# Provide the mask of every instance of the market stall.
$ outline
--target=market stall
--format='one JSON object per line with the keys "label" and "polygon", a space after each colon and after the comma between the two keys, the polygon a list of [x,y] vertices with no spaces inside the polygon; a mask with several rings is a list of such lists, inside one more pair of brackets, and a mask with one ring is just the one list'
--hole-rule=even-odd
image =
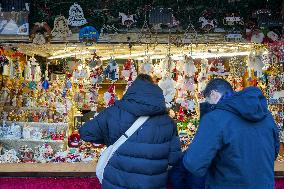
{"label": "market stall", "polygon": [[[270,109],[280,130],[281,149],[275,165],[276,189],[283,189],[284,130],[283,126],[284,112],[283,104],[284,94],[284,42],[281,34],[284,21],[270,17],[272,13],[267,9],[260,9],[253,12],[252,16],[256,23],[244,22],[244,18],[238,13],[227,13],[219,19],[219,26],[208,9],[198,16],[199,26],[188,19],[184,27],[179,26],[172,9],[153,7],[143,7],[145,14],[140,13],[139,18],[119,12],[119,26],[105,19],[100,31],[84,17],[84,11],[78,3],[68,3],[69,15],[59,14],[52,19],[46,1],[43,7],[40,2],[33,4],[31,8],[42,8],[45,21],[33,23],[29,37],[24,31],[28,30],[25,19],[20,19],[24,13],[15,14],[7,24],[24,32],[16,35],[5,35],[5,25],[0,36],[1,45],[0,50],[0,174],[0,188],[18,187],[9,185],[9,183],[22,183],[21,188],[29,188],[32,182],[34,188],[43,188],[54,182],[54,188],[63,188],[67,185],[82,188],[99,186],[95,176],[95,166],[104,145],[82,142],[78,130],[83,123],[95,117],[101,110],[112,105],[120,99],[139,73],[151,74],[163,92],[170,114],[176,121],[183,150],[187,149],[199,126],[199,103],[204,101],[201,93],[209,79],[219,77],[228,80],[237,92],[248,86],[258,86],[267,97]],[[34,16],[31,20],[37,19],[38,14],[33,12]],[[103,12],[109,19],[113,17],[108,13]],[[37,178],[13,178],[15,177],[39,177]],[[53,24],[52,30],[49,23]]]}

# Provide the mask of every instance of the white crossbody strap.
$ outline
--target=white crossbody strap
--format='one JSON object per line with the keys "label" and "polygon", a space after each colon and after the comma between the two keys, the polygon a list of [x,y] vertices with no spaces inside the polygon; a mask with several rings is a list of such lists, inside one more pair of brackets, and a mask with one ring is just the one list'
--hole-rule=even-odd
{"label": "white crossbody strap", "polygon": [[104,172],[104,170],[108,163],[110,159],[119,147],[136,131],[146,122],[149,117],[147,116],[140,116],[125,133],[112,145],[111,144],[108,148],[103,151],[101,155],[97,164],[96,171],[97,178],[99,179],[100,183],[102,183]]}
{"label": "white crossbody strap", "polygon": [[144,124],[142,123],[145,123],[149,117],[147,116],[142,116],[138,118],[133,124],[125,133],[126,137],[128,138]]}
{"label": "white crossbody strap", "polygon": [[134,133],[146,122],[149,117],[145,116],[140,116],[142,117],[139,117],[125,133],[113,144],[112,153],[113,154],[127,139]]}

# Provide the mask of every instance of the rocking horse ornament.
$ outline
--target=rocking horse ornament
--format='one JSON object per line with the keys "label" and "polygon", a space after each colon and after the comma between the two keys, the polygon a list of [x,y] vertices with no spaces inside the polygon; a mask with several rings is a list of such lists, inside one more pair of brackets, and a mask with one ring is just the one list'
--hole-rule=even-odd
{"label": "rocking horse ornament", "polygon": [[205,11],[201,17],[200,16],[199,21],[201,24],[201,29],[205,31],[206,32],[208,32],[217,27],[217,20],[213,18],[212,17],[212,13],[208,11]]}
{"label": "rocking horse ornament", "polygon": [[200,21],[202,25],[201,24],[201,29],[207,32],[208,32],[216,27],[216,21],[214,18],[213,20],[207,19],[204,17],[200,17],[199,19],[199,23]]}
{"label": "rocking horse ornament", "polygon": [[120,18],[121,16],[122,21],[122,25],[129,27],[137,21],[134,19],[134,15],[133,14],[131,15],[126,15],[125,13],[121,13],[120,11],[119,16]]}

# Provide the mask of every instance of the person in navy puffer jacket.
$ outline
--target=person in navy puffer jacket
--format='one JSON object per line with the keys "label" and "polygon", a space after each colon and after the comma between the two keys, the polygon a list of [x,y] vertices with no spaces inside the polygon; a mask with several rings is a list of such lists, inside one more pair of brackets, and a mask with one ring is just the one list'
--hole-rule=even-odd
{"label": "person in navy puffer jacket", "polygon": [[152,81],[151,77],[141,73],[128,89],[121,101],[116,101],[114,105],[102,111],[98,116],[84,124],[79,130],[82,140],[101,144],[111,145],[141,116],[151,116],[124,144],[122,144],[110,160],[104,171],[104,178],[102,184],[102,189],[159,189],[166,188],[168,174],[167,170],[169,165],[176,165],[181,159],[182,155],[179,138],[177,134],[177,130],[173,120],[168,115],[166,110],[165,101],[162,90],[156,85]]}
{"label": "person in navy puffer jacket", "polygon": [[279,138],[278,129],[268,108],[266,99],[259,88],[253,87],[249,87],[239,92],[234,92],[230,84],[226,81],[222,79],[213,79],[207,85],[204,91],[204,95],[207,101],[210,105],[210,109],[202,116],[198,130],[183,159],[183,163],[186,169],[191,173],[197,176],[206,176],[206,189],[274,189],[274,162],[277,157],[279,149]]}

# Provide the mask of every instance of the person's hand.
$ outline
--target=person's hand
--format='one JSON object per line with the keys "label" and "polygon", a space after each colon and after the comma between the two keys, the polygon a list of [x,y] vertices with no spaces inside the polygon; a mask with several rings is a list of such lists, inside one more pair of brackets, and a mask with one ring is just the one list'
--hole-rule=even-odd
{"label": "person's hand", "polygon": [[172,119],[173,118],[175,117],[175,113],[171,108],[169,111],[169,115]]}

